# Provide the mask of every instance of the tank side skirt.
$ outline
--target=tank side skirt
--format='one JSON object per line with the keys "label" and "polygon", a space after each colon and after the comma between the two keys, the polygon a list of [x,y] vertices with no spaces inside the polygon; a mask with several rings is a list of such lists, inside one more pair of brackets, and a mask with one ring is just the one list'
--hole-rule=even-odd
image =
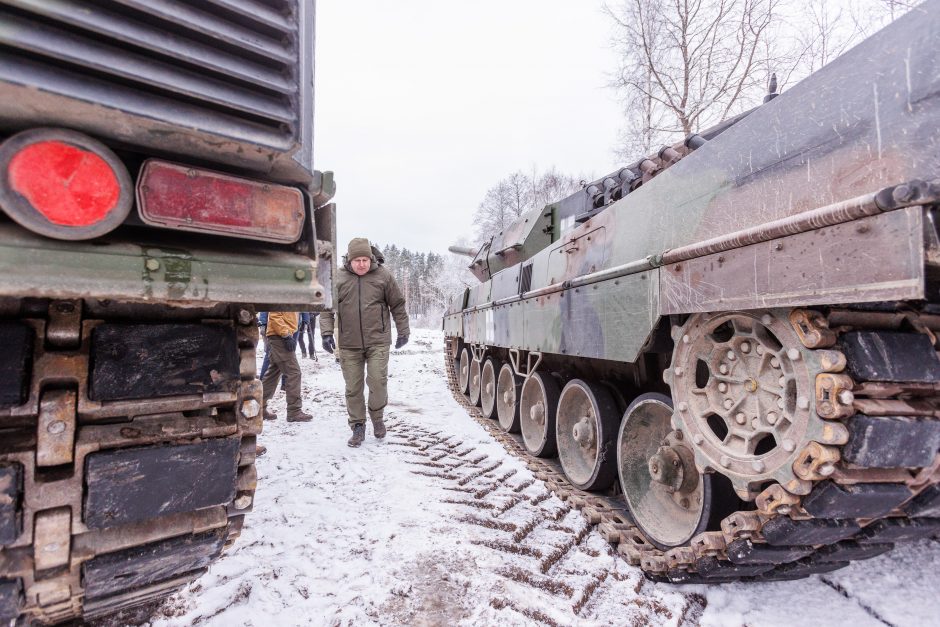
{"label": "tank side skirt", "polygon": [[662,284],[662,315],[681,314],[735,309],[742,310],[784,306],[808,306],[832,303],[877,302],[923,299],[925,287],[923,222],[924,211],[920,206],[904,209],[840,224],[665,265],[659,270]]}
{"label": "tank side skirt", "polygon": [[914,206],[729,250],[659,268],[618,275],[603,271],[553,284],[510,299],[480,304],[444,318],[448,336],[461,336],[469,343],[635,363],[660,316],[723,309],[741,309],[914,299],[924,298],[923,238],[923,207]]}

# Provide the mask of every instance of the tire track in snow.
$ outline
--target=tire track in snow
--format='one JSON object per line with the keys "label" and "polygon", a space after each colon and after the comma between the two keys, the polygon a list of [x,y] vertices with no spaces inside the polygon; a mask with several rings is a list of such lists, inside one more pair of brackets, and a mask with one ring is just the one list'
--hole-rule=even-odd
{"label": "tire track in snow", "polygon": [[502,590],[494,590],[489,605],[497,611],[511,611],[531,621],[547,625],[567,624],[574,620],[598,620],[615,615],[624,616],[624,621],[636,624],[683,624],[700,615],[705,603],[700,597],[673,590],[664,593],[651,587],[639,571],[626,564],[595,531],[583,515],[553,496],[546,486],[526,472],[504,467],[507,462],[476,451],[473,445],[439,431],[431,431],[419,425],[394,419],[389,420],[390,445],[400,446],[415,474],[436,479],[445,495],[441,500],[465,512],[454,515],[453,522],[470,527],[472,544],[490,550],[499,564],[491,573],[506,582]]}

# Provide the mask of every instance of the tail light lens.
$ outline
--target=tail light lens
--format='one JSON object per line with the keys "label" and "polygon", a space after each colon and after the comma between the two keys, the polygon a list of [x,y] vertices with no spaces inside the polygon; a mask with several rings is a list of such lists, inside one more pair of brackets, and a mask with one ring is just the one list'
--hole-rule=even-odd
{"label": "tail light lens", "polygon": [[264,183],[207,170],[197,169],[157,160],[149,160],[144,165],[139,178],[137,194],[139,214],[145,223],[160,227],[203,232],[282,243],[293,243],[300,237],[304,222],[304,207],[302,193],[296,188]]}
{"label": "tail light lens", "polygon": [[104,235],[122,223],[130,211],[133,201],[133,187],[127,168],[106,146],[88,136],[68,130],[47,128],[28,130],[10,137],[0,145],[0,207],[16,222],[28,229],[48,237],[67,240],[84,240]]}

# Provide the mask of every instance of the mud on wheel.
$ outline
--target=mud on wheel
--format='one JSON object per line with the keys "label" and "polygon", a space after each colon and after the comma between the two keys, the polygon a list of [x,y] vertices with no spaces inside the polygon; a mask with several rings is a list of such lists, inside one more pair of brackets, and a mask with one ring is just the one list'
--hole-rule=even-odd
{"label": "mud on wheel", "polygon": [[225,306],[201,309],[121,304],[103,300],[31,300],[1,302],[0,343],[4,348],[0,361],[0,560],[4,577],[0,582],[0,618],[50,623],[81,617],[93,618],[162,598],[202,573],[239,534],[245,513],[252,509],[256,478],[254,463],[256,439],[261,430],[261,388],[255,372],[256,329],[253,311]]}

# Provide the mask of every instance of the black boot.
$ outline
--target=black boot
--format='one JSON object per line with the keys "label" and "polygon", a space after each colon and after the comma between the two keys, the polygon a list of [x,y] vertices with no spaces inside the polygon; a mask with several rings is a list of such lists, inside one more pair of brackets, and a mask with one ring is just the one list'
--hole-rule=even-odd
{"label": "black boot", "polygon": [[351,447],[359,447],[365,439],[365,427],[364,423],[356,423],[353,427],[353,433],[347,444]]}

